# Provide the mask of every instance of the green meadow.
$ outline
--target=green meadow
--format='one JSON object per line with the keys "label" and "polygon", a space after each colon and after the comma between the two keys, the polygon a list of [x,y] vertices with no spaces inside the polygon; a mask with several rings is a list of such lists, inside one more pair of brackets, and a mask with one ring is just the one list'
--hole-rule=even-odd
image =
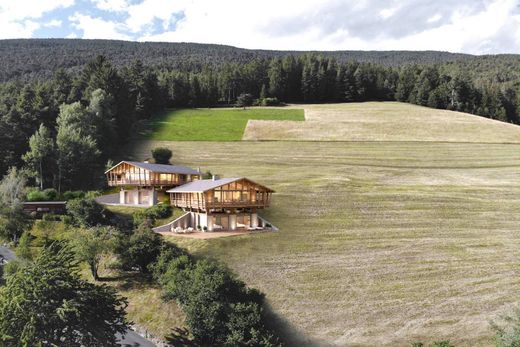
{"label": "green meadow", "polygon": [[[408,346],[415,341],[449,340],[457,346],[488,346],[492,344],[491,320],[511,311],[519,300],[520,282],[520,127],[463,114],[438,111],[400,103],[365,103],[361,104],[297,106],[316,119],[303,122],[285,122],[281,132],[264,132],[266,126],[277,129],[273,121],[248,131],[271,141],[216,141],[215,137],[194,141],[167,141],[143,140],[135,143],[134,155],[137,160],[148,157],[151,149],[157,146],[169,147],[174,153],[173,162],[212,171],[223,176],[246,176],[276,190],[270,208],[261,213],[281,231],[210,240],[168,239],[189,249],[197,255],[213,257],[225,263],[250,285],[264,292],[276,326],[290,346]],[[160,332],[182,321],[181,316],[170,317],[164,312],[179,312],[174,303],[157,308],[162,315]],[[137,323],[154,328],[154,319],[133,310],[131,316]],[[451,142],[449,136],[450,125],[468,141]],[[154,302],[135,291],[130,302]],[[429,135],[428,141],[416,141],[419,132]],[[172,119],[179,112],[187,117],[193,110],[172,112]],[[149,138],[162,138],[161,128]],[[189,132],[200,134],[198,125]],[[242,133],[236,132],[233,139],[240,139]],[[289,133],[292,141],[283,141]]]}
{"label": "green meadow", "polygon": [[241,140],[247,124],[249,120],[275,120],[304,121],[304,111],[301,109],[295,109],[273,108],[268,109],[262,108],[250,108],[246,109],[234,108],[223,108],[221,109],[188,109],[170,110],[155,117],[151,122],[150,127],[150,132],[146,135],[150,140],[169,141],[237,141]]}

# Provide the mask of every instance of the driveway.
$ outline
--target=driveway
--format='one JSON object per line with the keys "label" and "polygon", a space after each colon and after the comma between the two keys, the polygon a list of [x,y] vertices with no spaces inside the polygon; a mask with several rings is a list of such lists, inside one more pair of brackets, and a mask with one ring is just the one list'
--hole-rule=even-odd
{"label": "driveway", "polygon": [[156,347],[156,345],[150,341],[144,338],[133,331],[132,330],[128,330],[123,339],[118,333],[118,341],[122,347]]}

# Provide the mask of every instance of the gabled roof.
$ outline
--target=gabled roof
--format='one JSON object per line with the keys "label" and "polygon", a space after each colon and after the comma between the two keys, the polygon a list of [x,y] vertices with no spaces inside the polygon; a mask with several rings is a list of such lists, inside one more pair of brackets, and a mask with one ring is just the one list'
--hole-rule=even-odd
{"label": "gabled roof", "polygon": [[240,177],[238,178],[225,178],[213,180],[214,179],[197,180],[168,190],[167,193],[186,193],[203,192],[240,180],[246,180],[252,183],[265,189],[270,192],[275,192],[269,188],[256,183],[244,177]]}
{"label": "gabled roof", "polygon": [[188,167],[182,166],[163,164],[155,164],[142,162],[128,161],[122,161],[105,172],[106,173],[112,170],[118,166],[124,163],[138,167],[152,172],[161,173],[186,174],[196,175],[200,175],[202,174],[198,171]]}

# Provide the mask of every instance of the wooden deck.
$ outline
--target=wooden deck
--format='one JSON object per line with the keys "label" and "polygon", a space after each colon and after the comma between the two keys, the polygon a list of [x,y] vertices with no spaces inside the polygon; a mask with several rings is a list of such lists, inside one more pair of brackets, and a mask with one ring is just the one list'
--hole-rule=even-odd
{"label": "wooden deck", "polygon": [[269,232],[273,230],[264,229],[263,230],[247,231],[223,231],[203,232],[181,233],[177,233],[168,231],[164,232],[156,232],[160,234],[165,237],[181,238],[202,239],[211,239],[227,237],[247,235],[252,234],[258,233]]}

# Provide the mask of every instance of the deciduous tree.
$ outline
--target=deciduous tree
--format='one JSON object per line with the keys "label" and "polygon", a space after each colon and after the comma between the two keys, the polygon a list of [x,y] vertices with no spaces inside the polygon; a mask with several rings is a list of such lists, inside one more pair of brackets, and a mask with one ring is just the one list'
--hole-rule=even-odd
{"label": "deciduous tree", "polygon": [[116,334],[126,332],[128,325],[125,316],[126,300],[118,296],[113,288],[103,285],[95,285],[80,278],[74,254],[67,248],[57,247],[55,243],[52,247],[44,249],[41,254],[35,261],[7,278],[7,282],[0,298],[0,340],[3,346],[112,346],[116,345]]}

